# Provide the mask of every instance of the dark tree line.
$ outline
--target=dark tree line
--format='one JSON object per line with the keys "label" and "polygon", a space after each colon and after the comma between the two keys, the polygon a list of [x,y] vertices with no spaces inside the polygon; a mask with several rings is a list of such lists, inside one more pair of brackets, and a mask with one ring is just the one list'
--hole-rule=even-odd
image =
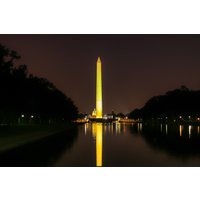
{"label": "dark tree line", "polygon": [[190,90],[187,87],[183,86],[179,89],[176,89],[172,91],[167,92],[165,95],[155,96],[150,99],[144,106],[144,107],[140,109],[136,109],[129,114],[129,117],[136,119],[140,118],[144,119],[157,118],[164,118],[173,119],[182,117],[186,119],[189,115],[192,119],[200,117],[200,91],[196,91]]}
{"label": "dark tree line", "polygon": [[73,119],[77,116],[78,112],[77,108],[74,104],[72,100],[63,93],[56,88],[52,83],[47,80],[43,78],[39,78],[35,76],[28,74],[27,65],[22,65],[16,66],[15,63],[16,60],[20,59],[20,57],[16,52],[11,50],[0,44],[0,123],[16,123],[23,120],[26,122],[32,120],[40,122],[50,122],[64,120],[69,120]]}

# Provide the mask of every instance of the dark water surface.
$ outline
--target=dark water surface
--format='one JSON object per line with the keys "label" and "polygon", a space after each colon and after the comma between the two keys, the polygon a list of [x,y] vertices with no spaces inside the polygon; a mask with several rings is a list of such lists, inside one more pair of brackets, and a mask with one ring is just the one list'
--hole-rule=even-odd
{"label": "dark water surface", "polygon": [[76,125],[69,133],[64,131],[48,138],[43,139],[37,142],[30,143],[6,152],[0,154],[0,165],[3,166],[200,166],[200,126],[196,126],[172,124],[171,125],[163,124],[146,125],[144,124],[122,124],[118,123],[114,124],[106,124],[95,123],[91,124]]}

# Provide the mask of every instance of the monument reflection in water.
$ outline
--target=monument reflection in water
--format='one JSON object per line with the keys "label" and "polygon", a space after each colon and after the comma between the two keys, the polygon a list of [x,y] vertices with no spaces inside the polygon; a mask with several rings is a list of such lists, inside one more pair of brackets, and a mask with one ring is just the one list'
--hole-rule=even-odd
{"label": "monument reflection in water", "polygon": [[140,123],[131,124],[109,123],[90,123],[85,125],[86,131],[92,133],[95,151],[95,165],[99,167],[104,166],[200,166],[200,126],[172,124],[167,124],[147,125]]}
{"label": "monument reflection in water", "polygon": [[101,167],[102,165],[102,160],[103,148],[102,150],[103,146],[102,148],[103,143],[103,139],[102,124],[100,123],[92,123],[92,133],[95,138],[96,144],[96,166],[97,166]]}

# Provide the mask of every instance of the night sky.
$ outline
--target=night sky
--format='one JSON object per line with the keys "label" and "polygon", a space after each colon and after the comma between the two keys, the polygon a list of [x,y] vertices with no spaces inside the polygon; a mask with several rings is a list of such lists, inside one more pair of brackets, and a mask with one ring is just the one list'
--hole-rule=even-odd
{"label": "night sky", "polygon": [[117,113],[121,112],[127,113],[136,108],[141,108],[147,100],[153,96],[163,94],[169,90],[178,89],[181,85],[185,85],[191,89],[200,90],[200,35],[0,35],[0,43],[18,52],[21,56],[20,64],[27,64],[29,72],[37,76],[46,78],[67,95],[72,98],[82,113],[91,113],[95,105],[95,73],[97,56],[101,57],[103,72],[103,103],[104,113],[109,113],[113,110]]}

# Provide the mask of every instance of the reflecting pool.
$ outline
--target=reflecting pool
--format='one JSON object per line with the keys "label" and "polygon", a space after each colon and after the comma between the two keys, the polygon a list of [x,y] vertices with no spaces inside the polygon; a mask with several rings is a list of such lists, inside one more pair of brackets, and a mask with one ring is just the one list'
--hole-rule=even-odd
{"label": "reflecting pool", "polygon": [[133,124],[113,123],[104,124],[98,123],[87,123],[85,124],[77,125],[76,124],[72,132],[64,132],[43,140],[22,146],[17,148],[0,154],[0,166],[75,166],[99,166],[97,167],[105,166],[162,166],[200,166],[200,126],[172,124],[153,124],[137,123]]}
{"label": "reflecting pool", "polygon": [[74,145],[70,152],[66,151],[60,159],[56,162],[55,166],[200,166],[200,139],[199,126],[171,124],[159,124],[149,125],[140,123],[136,124],[123,124],[119,123],[109,124],[92,123],[90,124],[85,124],[78,127],[79,136],[77,141]]}

